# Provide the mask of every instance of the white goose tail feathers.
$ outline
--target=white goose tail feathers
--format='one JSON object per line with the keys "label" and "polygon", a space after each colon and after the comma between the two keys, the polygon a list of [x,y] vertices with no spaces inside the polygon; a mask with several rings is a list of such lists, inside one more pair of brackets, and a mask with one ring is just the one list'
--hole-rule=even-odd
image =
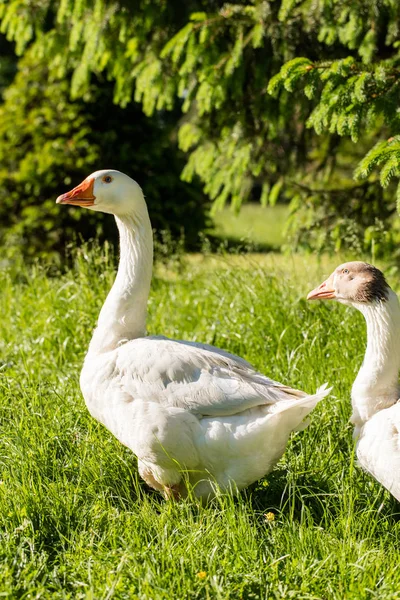
{"label": "white goose tail feathers", "polygon": [[328,384],[326,383],[317,389],[315,394],[305,396],[299,399],[280,402],[276,404],[276,408],[275,412],[278,413],[286,412],[288,420],[292,422],[292,428],[297,431],[301,431],[307,427],[309,423],[308,419],[304,420],[307,415],[314,409],[317,404],[331,392],[332,387],[327,388]]}

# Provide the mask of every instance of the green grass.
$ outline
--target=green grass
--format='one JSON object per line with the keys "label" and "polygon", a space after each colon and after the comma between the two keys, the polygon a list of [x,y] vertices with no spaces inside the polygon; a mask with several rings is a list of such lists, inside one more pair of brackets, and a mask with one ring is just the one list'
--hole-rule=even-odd
{"label": "green grass", "polygon": [[285,223],[289,214],[289,207],[286,205],[281,205],[262,207],[260,204],[254,203],[244,204],[238,214],[228,207],[216,213],[213,219],[214,227],[213,233],[216,237],[234,242],[249,243],[272,250],[280,248],[285,241],[284,232]]}
{"label": "green grass", "polygon": [[[317,406],[307,430],[293,435],[285,455],[273,473],[235,500],[221,495],[206,508],[189,501],[168,503],[138,480],[135,457],[89,416],[79,390],[79,372],[95,319],[113,278],[113,262],[106,248],[78,251],[73,268],[63,274],[38,266],[28,269],[22,263],[3,273],[0,294],[1,325],[0,402],[0,598],[105,599],[287,599],[355,600],[400,598],[398,503],[378,484],[355,465],[351,427],[348,423],[350,386],[362,359],[366,331],[360,314],[333,303],[307,305],[304,293],[321,281],[337,261],[318,262],[310,258],[244,256],[203,259],[199,256],[156,269],[149,306],[149,332],[213,343],[243,356],[272,377],[311,392],[326,380],[335,386],[332,395]],[[266,512],[274,513],[274,521],[265,519]]]}

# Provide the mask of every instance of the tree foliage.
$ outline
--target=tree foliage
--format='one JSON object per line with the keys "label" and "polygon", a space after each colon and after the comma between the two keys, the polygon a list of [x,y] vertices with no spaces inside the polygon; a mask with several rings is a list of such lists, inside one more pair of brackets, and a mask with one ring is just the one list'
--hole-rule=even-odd
{"label": "tree foliage", "polygon": [[[176,121],[179,144],[188,157],[181,177],[189,182],[198,175],[216,209],[229,200],[236,207],[250,198],[272,203],[288,197],[297,216],[306,204],[313,212],[302,238],[311,241],[310,226],[320,223],[317,213],[340,214],[327,220],[330,244],[343,239],[343,226],[337,224],[355,221],[363,232],[366,224],[377,232],[379,219],[385,228],[394,210],[394,194],[389,183],[398,176],[398,129],[399,41],[400,6],[397,0],[258,0],[220,3],[213,0],[190,0],[184,4],[175,0],[0,0],[1,29],[23,55],[27,48],[38,61],[46,60],[50,78],[66,79],[71,72],[70,88],[73,98],[81,100],[93,84],[93,78],[103,76],[114,82],[114,102],[125,108],[139,101],[146,115],[153,118],[160,111],[180,110],[182,118]],[[351,185],[355,164],[357,177],[366,179],[366,185]],[[379,169],[383,191],[379,190],[375,166]]]}
{"label": "tree foliage", "polygon": [[92,171],[102,167],[113,167],[129,173],[144,185],[153,225],[160,232],[167,230],[176,238],[180,238],[184,230],[187,247],[198,245],[198,235],[207,225],[207,202],[198,185],[189,186],[180,180],[179,175],[184,163],[173,139],[172,127],[175,122],[174,115],[161,115],[152,119],[145,117],[136,103],[124,109],[115,106],[112,101],[113,91],[109,82],[97,80],[90,85],[83,100],[70,101],[68,79],[49,79],[46,64],[37,62],[29,51],[20,62],[17,77],[4,94],[4,103],[0,108],[0,232],[6,236],[8,242],[23,244],[25,254],[36,254],[62,248],[75,234],[88,239],[95,234],[113,239],[117,234],[111,220],[102,215],[71,208],[60,209],[54,202],[57,196],[78,183]]}

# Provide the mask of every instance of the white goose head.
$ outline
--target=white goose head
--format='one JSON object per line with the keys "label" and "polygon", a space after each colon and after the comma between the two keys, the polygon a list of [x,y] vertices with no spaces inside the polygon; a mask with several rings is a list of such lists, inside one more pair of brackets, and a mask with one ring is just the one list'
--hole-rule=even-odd
{"label": "white goose head", "polygon": [[386,281],[382,272],[374,266],[364,262],[357,261],[342,264],[320,285],[309,293],[307,297],[308,300],[315,300],[334,299],[342,303],[356,306],[373,304],[380,301],[387,301],[389,296],[390,288]]}
{"label": "white goose head", "polygon": [[59,196],[56,201],[59,204],[69,204],[88,208],[91,210],[108,213],[120,217],[127,215],[134,214],[142,208],[144,203],[144,197],[141,189],[138,183],[125,174],[119,171],[110,169],[96,171],[88,176],[84,181],[70,191]]}

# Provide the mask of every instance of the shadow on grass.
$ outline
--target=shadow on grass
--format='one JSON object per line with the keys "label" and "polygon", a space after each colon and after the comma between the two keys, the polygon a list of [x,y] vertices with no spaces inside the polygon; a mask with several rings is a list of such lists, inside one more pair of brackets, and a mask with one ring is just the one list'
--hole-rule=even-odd
{"label": "shadow on grass", "polygon": [[245,238],[239,239],[227,236],[218,236],[214,234],[207,234],[207,242],[208,246],[207,250],[213,253],[223,250],[234,253],[247,253],[251,252],[258,253],[267,253],[274,252],[279,253],[281,250],[281,246],[265,243],[257,243]]}
{"label": "shadow on grass", "polygon": [[[175,518],[184,518],[188,510],[196,519],[201,518],[204,508],[209,512],[217,512],[233,503],[239,511],[242,505],[263,536],[266,524],[265,513],[272,512],[276,519],[306,524],[327,529],[344,520],[348,505],[352,511],[352,527],[359,531],[360,536],[369,531],[369,522],[376,536],[384,535],[385,531],[393,529],[400,520],[400,504],[391,496],[379,488],[375,499],[371,499],[362,477],[356,480],[352,489],[347,490],[347,494],[341,494],[340,489],[326,477],[305,473],[291,478],[286,469],[275,469],[268,477],[268,481],[262,480],[242,491],[238,498],[230,499],[224,495],[212,501],[205,507],[195,500],[186,499],[180,504],[169,506]],[[146,502],[156,514],[164,512],[167,502],[161,493],[151,488],[139,477],[135,462],[122,460],[119,464],[102,465],[101,477],[96,478],[82,489],[74,505],[41,506],[36,502],[27,509],[34,526],[36,543],[46,551],[48,566],[58,563],[60,557],[75,540],[75,534],[95,529],[99,537],[107,533],[109,512],[107,506],[120,514],[119,519],[137,510],[139,505]],[[99,502],[98,514],[96,507]]]}
{"label": "shadow on grass", "polygon": [[351,507],[353,515],[361,515],[373,521],[384,521],[389,525],[395,526],[400,521],[400,503],[382,488],[378,492],[376,496],[371,498],[371,494],[365,487],[362,480],[354,481],[352,489],[342,493],[337,486],[333,486],[328,478],[315,476],[306,473],[297,477],[295,482],[288,482],[287,472],[283,469],[275,469],[268,477],[268,481],[257,482],[243,493],[255,513],[262,516],[261,522],[265,523],[265,514],[270,511],[300,523],[304,521],[304,509],[314,525],[327,528],[333,523],[341,519]]}
{"label": "shadow on grass", "polygon": [[[371,495],[365,487],[363,478],[356,478],[352,485],[352,489],[346,498],[337,485],[332,485],[332,480],[322,475],[306,473],[297,476],[295,480],[288,478],[288,472],[284,469],[274,469],[267,479],[255,483],[241,492],[239,497],[233,499],[235,503],[245,502],[254,512],[255,516],[263,515],[269,511],[277,513],[299,522],[303,520],[305,507],[315,525],[324,527],[331,521],[342,517],[344,512],[344,503],[352,502],[353,510],[357,513],[369,513],[389,520],[393,523],[400,522],[400,503],[383,489],[378,487],[378,494],[371,502]],[[118,479],[118,475],[113,471],[109,473],[110,477],[106,477],[109,501],[115,508],[130,510],[134,504],[139,503],[146,497],[157,511],[162,509],[167,501],[161,493],[148,486],[140,477],[133,463],[128,470],[122,469],[120,475],[126,480],[122,486]],[[193,512],[201,510],[199,501],[189,498],[183,501],[187,504],[193,503]],[[202,506],[214,506],[214,500]]]}

